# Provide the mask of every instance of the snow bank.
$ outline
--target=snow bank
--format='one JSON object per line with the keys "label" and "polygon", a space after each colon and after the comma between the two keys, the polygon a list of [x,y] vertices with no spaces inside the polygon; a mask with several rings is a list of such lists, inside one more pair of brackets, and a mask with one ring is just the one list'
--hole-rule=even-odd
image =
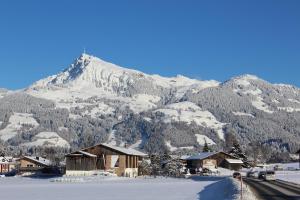
{"label": "snow bank", "polygon": [[243,200],[257,200],[256,196],[254,194],[251,190],[249,186],[243,183],[242,191],[241,190],[241,182],[239,180],[232,178],[230,178],[234,186],[234,194],[235,192],[233,199],[236,200],[240,200],[241,198],[241,192],[242,192]]}

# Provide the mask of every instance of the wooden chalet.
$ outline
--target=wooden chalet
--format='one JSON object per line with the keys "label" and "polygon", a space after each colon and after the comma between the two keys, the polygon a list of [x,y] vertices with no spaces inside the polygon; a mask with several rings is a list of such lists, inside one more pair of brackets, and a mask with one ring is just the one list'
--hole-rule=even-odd
{"label": "wooden chalet", "polygon": [[66,156],[66,175],[90,175],[99,170],[109,171],[114,173],[119,176],[134,177],[138,176],[138,168],[139,162],[147,155],[139,151],[133,149],[120,147],[108,144],[103,143],[71,153]]}
{"label": "wooden chalet", "polygon": [[239,159],[238,159],[231,155],[224,152],[204,152],[196,155],[183,158],[185,161],[186,159],[187,166],[192,172],[200,168],[205,169],[203,168],[210,169],[215,169],[219,167],[228,168],[226,169],[234,170],[238,170],[242,168],[243,162]]}
{"label": "wooden chalet", "polygon": [[2,156],[0,158],[0,174],[2,174],[6,175],[10,173],[15,172],[17,169],[17,164],[16,160],[12,157],[8,157]]}
{"label": "wooden chalet", "polygon": [[51,166],[51,162],[45,158],[41,157],[24,156],[19,159],[20,167],[20,172],[33,172],[45,169],[45,168],[49,168]]}

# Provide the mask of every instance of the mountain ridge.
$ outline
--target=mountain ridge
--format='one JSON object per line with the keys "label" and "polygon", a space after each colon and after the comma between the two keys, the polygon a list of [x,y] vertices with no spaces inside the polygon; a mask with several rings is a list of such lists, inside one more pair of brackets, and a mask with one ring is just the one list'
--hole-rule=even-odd
{"label": "mountain ridge", "polygon": [[[57,74],[38,81],[22,91],[12,92],[0,92],[0,139],[5,139],[6,144],[17,149],[21,146],[28,149],[33,148],[33,144],[41,145],[41,141],[46,142],[48,146],[65,145],[65,142],[47,142],[46,132],[55,135],[57,141],[66,141],[71,148],[76,148],[94,144],[98,142],[110,142],[120,145],[130,144],[145,151],[166,151],[179,152],[199,151],[206,140],[214,149],[224,149],[228,143],[228,135],[233,134],[245,149],[249,148],[249,143],[258,142],[262,145],[266,144],[273,152],[293,152],[300,144],[300,89],[295,86],[280,84],[272,84],[254,75],[247,74],[234,77],[222,83],[214,80],[209,81],[192,79],[179,75],[175,77],[164,77],[157,75],[150,75],[142,72],[121,67],[86,54],[81,54],[68,68]],[[21,123],[22,119],[32,124]]]}

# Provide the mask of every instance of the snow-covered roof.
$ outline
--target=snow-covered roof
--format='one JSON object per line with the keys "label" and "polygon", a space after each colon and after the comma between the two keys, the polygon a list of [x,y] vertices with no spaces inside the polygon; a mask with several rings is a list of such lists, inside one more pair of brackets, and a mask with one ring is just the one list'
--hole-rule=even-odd
{"label": "snow-covered roof", "polygon": [[96,155],[83,151],[79,150],[81,151],[76,151],[84,155],[91,157],[98,157]]}
{"label": "snow-covered roof", "polygon": [[9,164],[14,163],[17,161],[12,157],[1,156],[0,159],[0,164]]}
{"label": "snow-covered roof", "polygon": [[51,165],[51,161],[45,158],[41,157],[26,156],[22,157],[25,158],[37,163],[47,166],[50,166]]}
{"label": "snow-covered roof", "polygon": [[101,143],[103,144],[99,144],[105,147],[107,147],[123,153],[129,155],[143,156],[147,156],[148,155],[144,153],[137,150],[131,148],[127,148],[116,146],[109,144],[105,143]]}
{"label": "snow-covered roof", "polygon": [[225,159],[228,163],[233,164],[243,164],[243,161],[239,159]]}
{"label": "snow-covered roof", "polygon": [[209,157],[219,153],[225,154],[229,156],[233,159],[235,158],[235,157],[222,151],[217,151],[219,152],[203,152],[196,155],[191,156],[187,157],[188,156],[182,156],[181,159],[190,160],[202,160]]}
{"label": "snow-covered roof", "polygon": [[186,158],[186,160],[201,160],[216,154],[220,152],[203,152],[196,155],[192,156]]}

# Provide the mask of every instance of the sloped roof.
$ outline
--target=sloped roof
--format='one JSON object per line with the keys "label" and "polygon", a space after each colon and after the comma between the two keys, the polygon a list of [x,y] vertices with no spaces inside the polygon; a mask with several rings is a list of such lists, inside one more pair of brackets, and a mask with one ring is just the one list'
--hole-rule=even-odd
{"label": "sloped roof", "polygon": [[17,160],[12,157],[1,156],[0,159],[0,164],[11,164],[17,162],[15,161]]}
{"label": "sloped roof", "polygon": [[40,164],[45,166],[49,166],[51,165],[51,161],[42,157],[41,157],[26,156],[22,157],[32,161]]}
{"label": "sloped roof", "polygon": [[185,159],[183,160],[202,160],[211,156],[215,155],[219,153],[225,154],[229,156],[234,159],[237,158],[229,154],[222,151],[217,151],[219,152],[202,152],[196,155],[191,156],[183,158]]}
{"label": "sloped roof", "polygon": [[225,159],[228,163],[233,164],[243,164],[243,161],[239,159]]}
{"label": "sloped roof", "polygon": [[110,144],[104,143],[98,145],[102,145],[102,146],[110,148],[125,154],[128,155],[144,156],[146,156],[148,155],[144,153],[137,150],[131,148],[127,148],[116,146]]}
{"label": "sloped roof", "polygon": [[203,152],[201,153],[200,153],[196,155],[185,158],[187,160],[202,160],[206,158],[216,154],[220,152]]}

